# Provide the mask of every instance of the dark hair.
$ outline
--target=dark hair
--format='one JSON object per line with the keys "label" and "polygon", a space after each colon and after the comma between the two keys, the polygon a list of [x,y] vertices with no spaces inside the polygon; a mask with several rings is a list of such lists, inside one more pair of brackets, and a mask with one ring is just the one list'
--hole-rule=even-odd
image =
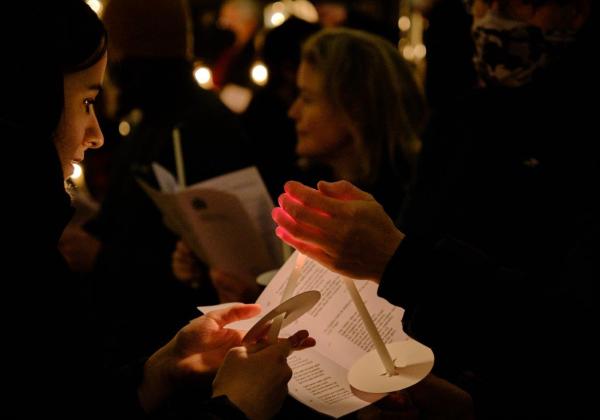
{"label": "dark hair", "polygon": [[[34,204],[40,204],[44,210],[28,229],[36,234],[36,243],[56,246],[58,222],[65,219],[64,205],[68,206],[69,198],[65,195],[63,173],[54,138],[64,106],[64,75],[89,68],[102,58],[106,50],[106,33],[100,20],[83,0],[62,0],[58,1],[12,1],[3,6],[3,23],[0,27],[0,49],[4,57],[0,69],[0,78],[3,82],[3,90],[0,96],[0,135],[8,161],[27,156],[30,167],[20,177],[20,183],[36,185],[40,191]],[[22,194],[17,196],[19,201],[28,198]]]}
{"label": "dark hair", "polygon": [[80,71],[90,67],[99,61],[107,50],[107,33],[104,26],[94,11],[82,0],[69,0],[64,2],[64,35],[61,51],[61,66],[63,73],[72,73]]}
{"label": "dark hair", "polygon": [[[63,79],[64,75],[86,69],[99,61],[107,50],[107,36],[103,25],[97,16],[83,0],[62,0],[57,2],[13,2],[8,5],[10,21],[3,25],[0,38],[4,59],[1,68],[2,80],[6,80],[0,105],[0,119],[33,130],[38,134],[33,138],[46,139],[52,135],[58,124],[64,105],[64,92]],[[31,124],[31,113],[33,100],[38,111],[35,118],[35,124]]]}
{"label": "dark hair", "polygon": [[[52,119],[47,122],[52,126],[51,133],[52,137],[64,108],[64,85],[63,78],[65,74],[78,72],[86,69],[97,63],[103,56],[107,50],[108,40],[105,28],[96,13],[82,0],[64,0],[54,5],[55,9],[54,13],[57,18],[56,36],[54,43],[56,60],[54,64],[60,73],[58,82],[60,94],[57,100],[59,105],[58,112],[56,108],[57,102],[49,103],[48,117]],[[49,97],[48,101],[53,101],[53,97]]]}

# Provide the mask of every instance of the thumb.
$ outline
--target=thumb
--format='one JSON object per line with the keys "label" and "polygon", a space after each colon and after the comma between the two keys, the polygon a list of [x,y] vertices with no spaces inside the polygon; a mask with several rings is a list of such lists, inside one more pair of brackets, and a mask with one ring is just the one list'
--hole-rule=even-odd
{"label": "thumb", "polygon": [[275,344],[267,346],[255,352],[260,353],[264,356],[272,360],[276,360],[281,362],[285,362],[285,361],[290,354],[292,350],[292,344],[289,340],[285,339]]}
{"label": "thumb", "polygon": [[373,200],[373,196],[361,190],[349,182],[344,180],[343,180],[341,181],[333,182],[319,181],[317,185],[319,191],[326,196],[343,200]]}
{"label": "thumb", "polygon": [[312,337],[310,337],[307,330],[300,330],[288,338],[291,346],[291,351],[301,350],[312,347],[316,345],[316,340]]}

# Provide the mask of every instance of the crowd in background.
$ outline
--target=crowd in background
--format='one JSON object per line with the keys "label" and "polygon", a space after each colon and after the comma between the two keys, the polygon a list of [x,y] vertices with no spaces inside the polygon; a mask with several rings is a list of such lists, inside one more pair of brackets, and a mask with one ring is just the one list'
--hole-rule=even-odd
{"label": "crowd in background", "polygon": [[[8,238],[7,273],[16,273],[6,286],[9,352],[10,414],[64,413],[96,417],[115,415],[228,418],[272,418],[283,405],[280,416],[319,416],[284,399],[291,372],[285,361],[289,353],[315,344],[304,330],[275,345],[240,346],[242,333],[225,328],[228,323],[255,315],[259,273],[233,274],[225,267],[210,267],[165,225],[161,214],[136,179],[158,185],[151,168],[154,161],[176,174],[173,129],[180,133],[188,185],[255,164],[276,207],[273,227],[280,239],[338,273],[378,283],[378,295],[405,309],[404,331],[433,349],[437,359],[432,374],[420,385],[389,396],[376,405],[380,418],[584,418],[592,407],[591,389],[584,385],[591,361],[592,284],[599,260],[594,241],[597,230],[598,151],[593,138],[592,96],[596,77],[592,55],[595,17],[590,0],[434,0],[418,4],[429,25],[423,35],[426,50],[424,74],[397,49],[402,33],[385,14],[383,3],[334,0],[314,1],[314,22],[301,13],[272,28],[264,25],[263,1],[227,0],[209,7],[185,0],[110,0],[98,18],[83,0],[67,0],[59,6],[41,5],[9,8],[15,24],[4,27],[1,36],[7,62],[1,72],[7,88],[1,100],[2,139],[10,159],[27,159],[32,169],[7,190],[11,211],[4,222],[22,227]],[[197,306],[231,301],[244,305],[198,317]],[[212,70],[211,85],[200,86],[195,76],[199,59]],[[252,80],[251,71],[258,60],[268,67],[268,79],[261,85]],[[85,167],[85,182],[70,180],[73,162]],[[62,376],[71,384],[56,388],[55,378]],[[4,179],[13,180],[16,172],[9,168]],[[247,386],[260,377],[262,386]]]}

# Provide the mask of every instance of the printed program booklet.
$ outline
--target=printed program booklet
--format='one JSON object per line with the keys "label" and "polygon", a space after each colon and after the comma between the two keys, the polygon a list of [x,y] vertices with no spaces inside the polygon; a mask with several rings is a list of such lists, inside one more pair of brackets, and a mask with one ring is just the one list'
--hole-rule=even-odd
{"label": "printed program booklet", "polygon": [[160,190],[155,189],[142,180],[138,179],[139,183],[163,214],[165,224],[188,244],[197,256],[209,266],[222,269],[235,274],[257,274],[277,268],[283,263],[282,244],[274,233],[275,225],[271,218],[273,204],[260,175],[255,166],[239,170],[182,188],[178,186],[174,176],[161,166],[153,162],[153,168]]}

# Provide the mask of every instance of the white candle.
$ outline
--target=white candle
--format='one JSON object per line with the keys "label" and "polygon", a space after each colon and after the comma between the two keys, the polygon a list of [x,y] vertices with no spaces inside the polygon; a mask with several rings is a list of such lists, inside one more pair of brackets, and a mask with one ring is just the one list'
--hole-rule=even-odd
{"label": "white candle", "polygon": [[[297,286],[302,269],[306,259],[305,255],[301,253],[298,253],[293,269],[289,277],[280,302],[284,302],[293,296],[292,295]],[[282,314],[274,318],[268,333],[268,342],[272,344],[277,342],[282,323],[285,318],[285,314]]]}
{"label": "white candle", "polygon": [[357,289],[352,279],[342,276],[342,278],[354,303],[366,329],[384,366],[388,374],[391,376],[396,374],[396,368],[390,354],[377,330],[375,325]]}
{"label": "white candle", "polygon": [[186,185],[185,174],[183,159],[181,143],[181,137],[180,132],[178,128],[173,128],[172,135],[174,147],[174,151],[176,166],[178,182],[179,186],[183,189]]}

